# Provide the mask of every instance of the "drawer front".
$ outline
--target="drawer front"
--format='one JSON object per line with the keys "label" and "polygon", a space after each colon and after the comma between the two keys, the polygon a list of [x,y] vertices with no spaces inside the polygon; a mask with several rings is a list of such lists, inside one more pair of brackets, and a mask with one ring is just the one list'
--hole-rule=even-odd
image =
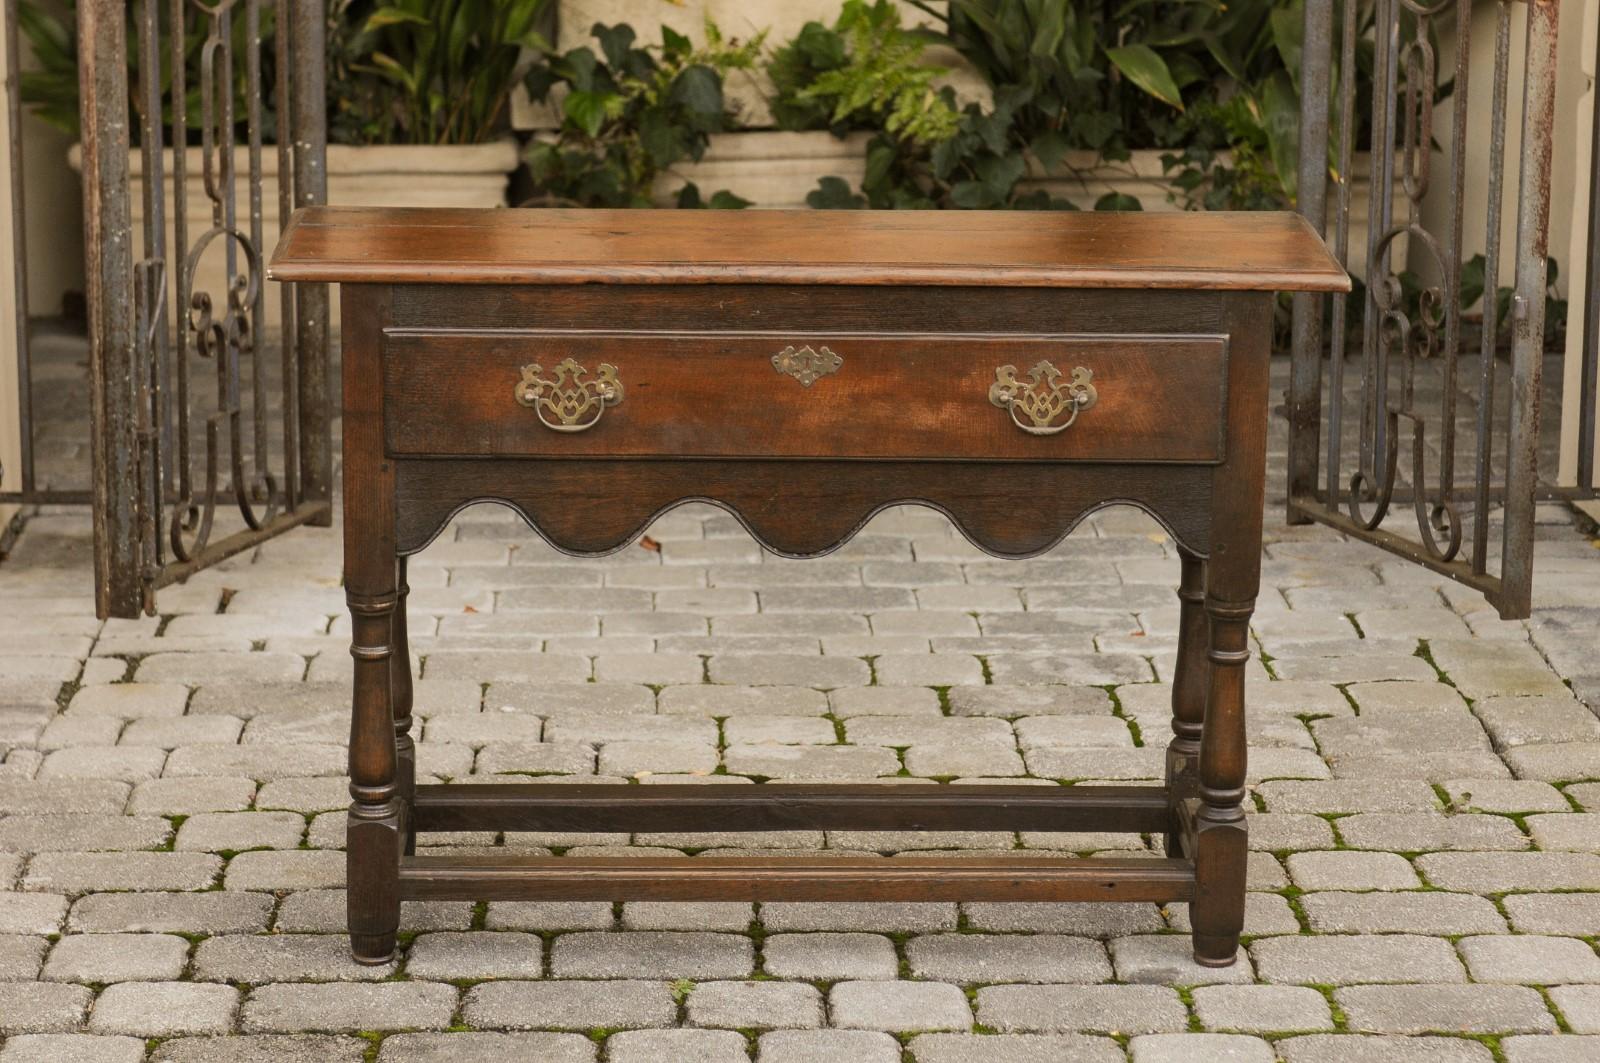
{"label": "drawer front", "polygon": [[383,338],[387,449],[396,456],[887,458],[1215,463],[1224,459],[1227,339],[1213,335],[659,333],[534,330],[389,330]]}

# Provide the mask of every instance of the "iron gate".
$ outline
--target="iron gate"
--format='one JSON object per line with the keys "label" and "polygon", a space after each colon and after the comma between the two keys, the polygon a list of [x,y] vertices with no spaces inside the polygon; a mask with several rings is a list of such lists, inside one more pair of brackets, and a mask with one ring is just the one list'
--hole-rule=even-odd
{"label": "iron gate", "polygon": [[[99,616],[131,617],[154,610],[155,590],[300,524],[331,522],[332,453],[329,389],[329,306],[326,286],[279,286],[277,335],[268,333],[264,230],[269,208],[284,222],[295,206],[325,202],[325,9],[320,0],[77,0],[77,22],[89,327],[96,602]],[[19,488],[0,501],[81,502],[83,493],[41,488],[33,465],[27,325],[18,321],[24,448]],[[10,93],[12,171],[20,178],[20,108],[13,63]],[[264,204],[267,121],[274,125],[277,203]],[[191,166],[198,162],[204,221],[193,231],[189,220]],[[8,53],[17,55],[16,0],[6,0]],[[14,204],[19,264],[23,260],[20,194]],[[136,194],[143,220],[133,220]]]}
{"label": "iron gate", "polygon": [[[154,590],[296,525],[331,521],[328,301],[323,286],[279,290],[277,336],[263,328],[268,295],[262,277],[266,122],[274,121],[278,216],[325,199],[324,4],[321,0],[78,0],[78,17],[91,323],[94,491],[46,489],[37,482],[31,448],[26,320],[17,320],[24,438],[19,490],[6,480],[0,502],[94,502],[97,611],[121,617],[152,609]],[[1460,303],[1467,137],[1455,135],[1440,175],[1432,155],[1439,62],[1434,30],[1453,21],[1457,43],[1468,40],[1473,0],[1306,0],[1302,67],[1301,210],[1322,230],[1331,187],[1335,206],[1329,244],[1373,281],[1359,298],[1301,296],[1295,303],[1290,411],[1289,517],[1295,522],[1320,521],[1482,590],[1504,616],[1527,616],[1530,604],[1534,499],[1594,495],[1595,367],[1600,358],[1600,307],[1588,300],[1577,489],[1541,486],[1536,458],[1558,0],[1496,0],[1497,46],[1489,78],[1492,106],[1483,319],[1474,356]],[[1377,89],[1366,123],[1375,149],[1369,188],[1384,191],[1398,174],[1405,191],[1398,212],[1388,194],[1373,194],[1365,246],[1351,247],[1352,163],[1360,135],[1353,70],[1359,42],[1371,36]],[[1512,21],[1527,22],[1515,240],[1502,248],[1500,207],[1506,188]],[[16,256],[24,262],[15,0],[5,0]],[[1468,48],[1454,49],[1449,128],[1462,131],[1470,76]],[[194,139],[208,220],[193,232],[185,216]],[[1496,293],[1503,275],[1511,280],[1509,363],[1492,355],[1501,331]],[[1441,180],[1449,208],[1432,233],[1422,222],[1423,199]],[[1589,290],[1600,293],[1600,240],[1590,240]],[[221,258],[221,283],[196,284],[200,264]],[[1596,165],[1592,230],[1600,234],[1600,165]],[[18,306],[26,307],[25,273],[18,269]],[[171,77],[165,93],[159,76],[164,49]],[[175,24],[201,43],[193,55]],[[133,195],[138,194],[144,219],[134,226]],[[186,101],[197,86],[194,122]],[[1497,434],[1497,408],[1510,414]]]}
{"label": "iron gate", "polygon": [[[1496,48],[1489,83],[1492,118],[1488,130],[1468,129],[1468,90],[1479,73],[1468,60],[1473,0],[1377,0],[1373,9],[1353,0],[1306,0],[1299,180],[1301,212],[1322,232],[1330,182],[1335,198],[1329,244],[1346,266],[1364,265],[1364,294],[1296,299],[1292,329],[1288,506],[1291,522],[1319,521],[1481,590],[1504,618],[1528,617],[1530,608],[1535,497],[1561,493],[1538,487],[1539,400],[1544,344],[1546,258],[1559,0],[1496,0]],[[1487,210],[1482,270],[1483,309],[1475,356],[1469,354],[1462,296],[1467,156],[1488,146]],[[1353,157],[1363,118],[1356,112],[1356,56],[1366,10],[1372,11],[1373,106],[1367,122],[1372,154],[1368,234],[1363,247],[1350,247]],[[1502,203],[1506,201],[1512,19],[1526,19],[1525,72],[1515,180],[1516,225],[1513,245],[1502,248]],[[1436,42],[1439,29],[1455,30],[1448,117],[1451,136],[1442,173],[1435,173],[1440,62]],[[1442,181],[1444,224],[1424,225],[1423,200]],[[1503,325],[1510,330],[1508,366],[1497,359]],[[1509,279],[1508,321],[1501,322],[1501,278]],[[1398,211],[1390,187],[1397,178],[1404,191]],[[1505,431],[1497,433],[1496,409],[1505,412]],[[1594,445],[1591,394],[1588,441]],[[1470,476],[1458,481],[1458,458]]]}

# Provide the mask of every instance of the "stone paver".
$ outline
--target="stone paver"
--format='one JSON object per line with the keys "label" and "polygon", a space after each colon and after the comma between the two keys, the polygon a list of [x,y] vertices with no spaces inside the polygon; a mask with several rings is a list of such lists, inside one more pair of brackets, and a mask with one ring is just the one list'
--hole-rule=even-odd
{"label": "stone paver", "polygon": [[[1600,752],[1600,550],[1542,506],[1534,618],[1504,624],[1458,586],[1318,527],[1286,528],[1269,502],[1262,594],[1251,630],[1272,661],[1249,666],[1252,823],[1247,949],[1232,969],[1196,968],[1188,954],[1186,904],[498,902],[406,904],[401,959],[385,968],[355,966],[343,935],[348,656],[338,529],[303,528],[160,593],[164,620],[94,621],[83,576],[90,525],[77,513],[32,516],[0,571],[0,600],[28,602],[0,630],[0,1063],[452,1063],[496,1058],[585,1063],[696,1059],[750,1063],[1268,1063],[1575,1063],[1600,1057]],[[1025,563],[985,560],[934,512],[891,509],[834,559],[796,564],[763,554],[727,514],[690,505],[649,529],[661,548],[578,562],[558,557],[502,511],[468,510],[410,566],[419,770],[432,781],[519,774],[774,785],[810,780],[1159,781],[1163,770],[1178,612],[1176,547],[1155,523],[1133,511],[1103,510],[1048,555]],[[581,854],[831,851],[883,858],[928,850],[1153,854],[1161,838],[1089,833],[825,831],[443,834],[422,844]],[[1274,420],[1270,450],[1281,486],[1282,426]]]}
{"label": "stone paver", "polygon": [[1521,986],[1455,985],[1348,986],[1335,991],[1335,998],[1345,1013],[1350,1030],[1365,1032],[1412,1034],[1435,1032],[1492,1033],[1555,1032],[1556,1023],[1537,990]]}
{"label": "stone paver", "polygon": [[98,995],[88,1028],[95,1033],[128,1034],[149,1038],[193,1034],[218,1034],[233,1030],[239,1007],[239,991],[232,986],[170,982],[124,982],[109,986]]}
{"label": "stone paver", "polygon": [[302,984],[287,982],[255,988],[242,1008],[241,1027],[251,1032],[313,1032],[385,1030],[442,1029],[449,1024],[458,1000],[455,986],[425,982],[362,984]]}

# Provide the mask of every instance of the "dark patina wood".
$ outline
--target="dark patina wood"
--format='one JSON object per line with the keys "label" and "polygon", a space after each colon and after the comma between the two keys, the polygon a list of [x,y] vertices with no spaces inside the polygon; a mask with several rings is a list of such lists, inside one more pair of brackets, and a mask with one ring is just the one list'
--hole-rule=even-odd
{"label": "dark patina wood", "polygon": [[1153,787],[894,784],[891,792],[882,784],[797,784],[734,788],[696,784],[515,784],[424,784],[416,793],[415,822],[417,829],[431,831],[517,830],[615,832],[679,832],[796,830],[1005,830],[1060,831],[1105,830],[1144,832],[1165,830],[1171,820],[1164,792]]}
{"label": "dark patina wood", "polygon": [[[401,899],[1093,900],[1190,901],[1197,961],[1233,963],[1245,908],[1244,669],[1259,574],[1270,320],[1275,290],[1343,290],[1349,283],[1308,228],[1294,215],[1197,215],[420,211],[316,208],[296,216],[269,270],[278,279],[343,283],[346,578],[356,662],[350,757],[349,924],[356,959],[381,964],[393,955]],[[734,513],[769,550],[812,557],[842,545],[878,509],[910,502],[943,510],[976,545],[999,557],[1029,557],[1049,549],[1095,508],[1125,502],[1155,515],[1179,543],[1181,612],[1171,740],[1164,787],[883,785],[717,787],[589,784],[416,785],[403,558],[422,549],[463,506],[488,500],[511,506],[559,550],[591,556],[624,547],[658,514],[686,500],[712,501]],[[546,858],[504,852],[416,855],[416,831],[902,829],[1116,830],[1165,835],[1166,859],[1079,860],[1001,855],[970,858]],[[1023,372],[1047,359],[1062,375],[1090,369],[1097,397],[1062,431],[1029,434],[990,398],[1001,364]],[[582,405],[593,423],[542,422],[517,390],[529,364],[547,371],[569,357],[591,376],[606,362],[621,384],[620,403]],[[827,348],[843,360],[805,384],[772,362],[784,348]]]}
{"label": "dark patina wood", "polygon": [[417,856],[400,861],[400,893],[405,899],[550,900],[592,899],[685,901],[696,900],[823,901],[845,898],[873,901],[1140,901],[1165,903],[1195,898],[1194,863],[1177,859],[1069,859],[1023,856],[862,858],[858,857],[542,857],[503,852],[465,857]]}

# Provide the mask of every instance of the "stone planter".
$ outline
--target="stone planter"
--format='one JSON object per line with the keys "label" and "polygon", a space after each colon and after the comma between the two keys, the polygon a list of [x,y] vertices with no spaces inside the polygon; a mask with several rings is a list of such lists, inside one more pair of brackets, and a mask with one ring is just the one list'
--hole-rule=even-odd
{"label": "stone planter", "polygon": [[862,132],[840,139],[827,132],[749,131],[714,135],[705,155],[697,162],[679,165],[657,182],[653,197],[659,205],[670,205],[686,182],[693,181],[706,199],[723,188],[753,202],[758,207],[805,208],[806,198],[822,176],[838,176],[857,189],[865,173],[865,154],[870,135]]}
{"label": "stone planter", "polygon": [[[505,207],[509,173],[519,164],[517,144],[510,139],[489,144],[464,146],[403,145],[360,146],[330,145],[327,150],[328,196],[330,204],[396,207]],[[212,226],[212,205],[204,191],[201,150],[193,146],[186,151],[186,217],[190,240]],[[262,152],[263,257],[270,256],[278,237],[277,151],[269,145]],[[194,289],[220,294],[225,280],[222,245],[216,242],[203,258],[194,278]],[[236,147],[238,228],[248,233],[249,192],[242,176],[248,169],[248,149]],[[135,233],[143,232],[145,211],[142,196],[136,191],[132,198],[132,222]],[[277,328],[280,302],[269,289],[266,305],[267,328]],[[143,174],[142,157],[135,151],[130,156],[130,176],[137,182]],[[69,151],[69,165],[81,171],[81,149],[76,145]],[[170,154],[166,179],[171,180]],[[332,310],[337,321],[337,299]]]}
{"label": "stone planter", "polygon": [[[839,176],[857,190],[865,170],[865,149],[871,135],[860,132],[842,140],[824,132],[745,131],[715,135],[701,161],[679,166],[657,183],[654,198],[659,205],[671,205],[684,182],[694,181],[705,198],[724,188],[762,207],[805,207],[805,196],[816,187],[819,176]],[[1046,177],[1037,163],[1030,163],[1030,174],[1021,181],[1023,191],[1042,188],[1088,211],[1104,194],[1125,194],[1138,200],[1146,211],[1182,210],[1175,196],[1173,183],[1161,164],[1162,150],[1139,150],[1126,162],[1102,163],[1093,152],[1070,152],[1064,160],[1068,175]],[[1355,158],[1349,247],[1356,250],[1353,272],[1362,276],[1370,201],[1370,155],[1362,153]],[[1396,178],[1391,189],[1397,215],[1405,203],[1402,183]],[[1397,264],[1404,268],[1404,243],[1397,247]],[[1330,196],[1330,223],[1334,203]]]}
{"label": "stone planter", "polygon": [[[1030,159],[1029,175],[1019,183],[1024,190],[1043,188],[1085,210],[1093,209],[1094,203],[1106,194],[1125,194],[1138,200],[1145,211],[1182,210],[1173,185],[1162,165],[1161,156],[1170,152],[1162,150],[1137,150],[1126,162],[1100,163],[1093,152],[1069,152],[1064,161],[1068,176],[1045,177],[1039,165]],[[1363,152],[1354,157],[1349,244],[1355,252],[1352,272],[1364,278],[1364,258],[1371,204],[1371,154]],[[1402,181],[1397,177],[1392,184],[1391,195],[1397,217],[1403,212],[1405,197]],[[1396,267],[1405,267],[1404,241],[1396,246]],[[1331,227],[1336,202],[1330,193],[1328,219]]]}

